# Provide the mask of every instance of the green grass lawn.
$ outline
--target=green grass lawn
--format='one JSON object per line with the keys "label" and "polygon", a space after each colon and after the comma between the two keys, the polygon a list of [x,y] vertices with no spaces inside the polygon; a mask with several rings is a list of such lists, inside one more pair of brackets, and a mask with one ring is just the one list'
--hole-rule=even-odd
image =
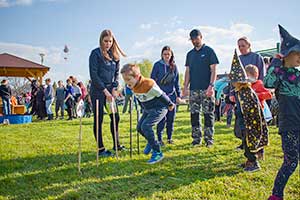
{"label": "green grass lawn", "polygon": [[[276,174],[282,162],[282,154],[280,138],[275,127],[270,127],[270,145],[266,149],[266,160],[261,162],[262,170],[254,173],[243,172],[237,165],[245,161],[242,152],[235,151],[235,147],[241,142],[233,136],[233,128],[226,128],[225,122],[217,122],[215,126],[215,145],[209,149],[203,146],[191,147],[191,130],[188,113],[185,107],[181,107],[176,117],[174,136],[175,144],[163,147],[165,158],[162,162],[154,165],[146,165],[149,155],[137,154],[136,133],[134,128],[134,148],[133,157],[130,158],[129,150],[119,153],[119,158],[100,158],[98,168],[96,164],[96,144],[92,132],[92,118],[83,119],[82,164],[82,175],[78,174],[77,167],[78,137],[79,129],[79,119],[71,121],[62,120],[52,121],[36,121],[32,124],[0,126],[0,199],[199,199],[222,200],[226,199],[233,200],[264,200],[270,195]],[[290,200],[300,199],[300,190],[299,167],[291,177],[285,190],[285,199]],[[129,114],[122,114],[120,128],[121,142],[129,149]],[[104,143],[107,149],[112,149],[112,141],[109,129],[109,117],[105,116],[103,128],[104,132]],[[140,137],[141,153],[145,144],[145,139]],[[134,127],[136,119],[134,115]]]}

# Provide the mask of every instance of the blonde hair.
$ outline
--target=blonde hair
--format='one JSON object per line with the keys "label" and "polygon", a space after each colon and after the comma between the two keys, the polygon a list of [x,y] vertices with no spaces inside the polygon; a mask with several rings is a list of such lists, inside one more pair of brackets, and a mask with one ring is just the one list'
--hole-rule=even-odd
{"label": "blonde hair", "polygon": [[251,43],[251,42],[249,38],[245,36],[241,37],[240,37],[237,42],[241,41],[242,40],[246,42],[250,47]]}
{"label": "blonde hair", "polygon": [[131,76],[135,77],[141,74],[140,71],[140,69],[138,65],[130,63],[126,64],[122,67],[121,72],[121,74],[128,75],[126,76]]}
{"label": "blonde hair", "polygon": [[257,66],[250,64],[248,65],[246,65],[245,68],[246,73],[247,73],[253,76],[257,76],[259,73]]}
{"label": "blonde hair", "polygon": [[124,57],[127,55],[123,52],[118,44],[118,43],[111,30],[103,30],[100,35],[99,41],[99,45],[103,56],[104,56],[104,58],[108,60],[112,60],[112,59],[104,47],[104,45],[103,41],[104,37],[111,37],[113,41],[112,44],[111,50],[113,58],[115,61],[119,61],[120,59],[120,54]]}
{"label": "blonde hair", "polygon": [[249,38],[245,36],[241,37],[240,37],[237,42],[242,41],[246,42],[249,46],[249,50],[251,51],[251,42]]}

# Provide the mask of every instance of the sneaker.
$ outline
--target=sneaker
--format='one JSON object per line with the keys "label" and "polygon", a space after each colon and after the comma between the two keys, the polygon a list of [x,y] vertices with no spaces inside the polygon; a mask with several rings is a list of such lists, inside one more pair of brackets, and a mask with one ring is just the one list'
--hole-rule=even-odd
{"label": "sneaker", "polygon": [[259,164],[256,160],[255,162],[252,162],[246,163],[246,165],[244,169],[244,171],[248,172],[252,172],[259,171],[261,169]]}
{"label": "sneaker", "polygon": [[236,147],[237,152],[238,151],[244,150],[243,149],[243,144],[242,144]]}
{"label": "sneaker", "polygon": [[198,141],[194,141],[196,140],[192,141],[191,145],[192,144],[194,146],[200,145],[201,141],[202,140]]}
{"label": "sneaker", "polygon": [[102,157],[113,157],[113,153],[107,150],[105,150],[103,151],[98,153],[99,156]]}
{"label": "sneaker", "polygon": [[148,142],[143,152],[145,155],[148,155],[151,151],[152,150],[150,145]]}
{"label": "sneaker", "polygon": [[207,148],[211,148],[213,145],[213,143],[208,142],[206,145]]}
{"label": "sneaker", "polygon": [[168,139],[167,142],[169,144],[174,144],[174,141],[172,139]]}
{"label": "sneaker", "polygon": [[164,157],[162,152],[159,152],[153,151],[152,155],[150,159],[149,161],[148,159],[148,164],[154,164],[161,161]]}
{"label": "sneaker", "polygon": [[238,167],[242,168],[246,168],[245,167],[250,165],[249,162],[251,162],[247,160],[247,161],[238,165]]}
{"label": "sneaker", "polygon": [[270,200],[283,200],[283,198],[273,195],[272,195],[267,199]]}
{"label": "sneaker", "polygon": [[[118,146],[118,151],[122,151],[126,149],[125,146],[121,145]],[[114,146],[113,148],[114,152],[116,150]]]}

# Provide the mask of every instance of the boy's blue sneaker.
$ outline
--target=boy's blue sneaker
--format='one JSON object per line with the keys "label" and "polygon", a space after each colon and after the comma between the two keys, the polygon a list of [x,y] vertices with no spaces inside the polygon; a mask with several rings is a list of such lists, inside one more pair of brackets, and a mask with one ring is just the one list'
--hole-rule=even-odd
{"label": "boy's blue sneaker", "polygon": [[151,147],[149,143],[147,143],[147,144],[143,152],[144,152],[145,155],[148,155],[151,151],[152,150]]}
{"label": "boy's blue sneaker", "polygon": [[98,153],[99,156],[102,157],[113,157],[113,153],[107,150],[105,150],[103,151]]}
{"label": "boy's blue sneaker", "polygon": [[154,164],[161,161],[164,157],[162,152],[159,152],[153,151],[152,155],[150,159],[149,161],[148,159],[148,164]]}

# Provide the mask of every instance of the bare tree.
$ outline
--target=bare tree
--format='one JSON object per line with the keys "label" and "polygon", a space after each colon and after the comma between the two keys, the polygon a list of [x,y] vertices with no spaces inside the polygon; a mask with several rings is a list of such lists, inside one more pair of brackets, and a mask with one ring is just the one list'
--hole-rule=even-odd
{"label": "bare tree", "polygon": [[23,94],[27,92],[30,92],[31,89],[30,84],[31,86],[31,82],[25,78],[15,77],[8,77],[10,78],[4,77],[0,77],[1,81],[3,79],[7,79],[12,90],[12,94],[15,96]]}

